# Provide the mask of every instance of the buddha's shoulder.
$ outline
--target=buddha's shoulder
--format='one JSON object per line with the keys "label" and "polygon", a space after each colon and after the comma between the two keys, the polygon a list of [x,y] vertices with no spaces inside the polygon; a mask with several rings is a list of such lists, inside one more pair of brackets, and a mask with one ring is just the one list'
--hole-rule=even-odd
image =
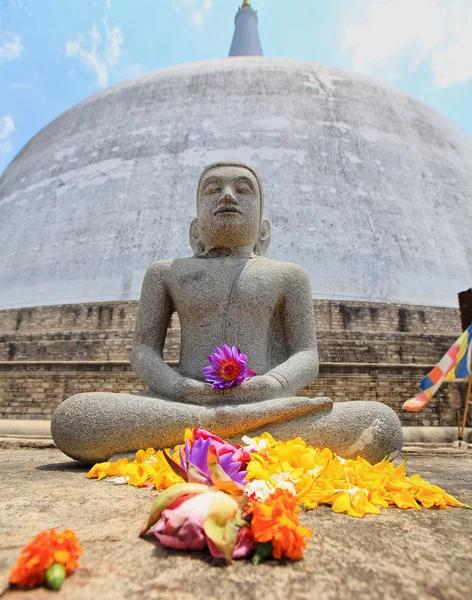
{"label": "buddha's shoulder", "polygon": [[279,273],[280,275],[289,280],[307,279],[308,276],[305,270],[300,266],[294,263],[279,261],[264,257],[262,257],[257,259],[257,261],[262,268],[270,271]]}
{"label": "buddha's shoulder", "polygon": [[198,264],[198,260],[193,257],[187,257],[189,258],[167,259],[159,260],[152,263],[148,268],[146,273],[146,277],[154,279],[156,278],[163,279],[172,278],[181,273],[194,270]]}
{"label": "buddha's shoulder", "polygon": [[160,278],[166,275],[171,269],[173,260],[171,259],[166,259],[162,260],[155,261],[147,268],[146,275],[147,278]]}

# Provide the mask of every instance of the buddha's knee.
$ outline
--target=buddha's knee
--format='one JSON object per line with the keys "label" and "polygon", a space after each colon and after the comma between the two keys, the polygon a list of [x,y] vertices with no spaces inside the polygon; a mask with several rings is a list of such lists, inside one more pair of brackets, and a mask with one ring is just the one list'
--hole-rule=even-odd
{"label": "buddha's knee", "polygon": [[364,401],[335,403],[333,407],[333,419],[339,431],[340,438],[344,440],[342,444],[344,454],[339,453],[344,457],[354,458],[358,455],[362,456],[372,462],[377,462],[387,456],[393,457],[401,450],[403,442],[403,433],[401,423],[396,413],[388,406],[380,402]]}
{"label": "buddha's knee", "polygon": [[[83,462],[93,462],[95,458],[95,449],[108,428],[111,412],[110,405],[118,394],[93,392],[89,393],[81,393],[70,397],[60,404],[52,417],[51,426],[51,431],[53,439],[57,447],[70,457]],[[117,422],[112,424],[116,426]]]}

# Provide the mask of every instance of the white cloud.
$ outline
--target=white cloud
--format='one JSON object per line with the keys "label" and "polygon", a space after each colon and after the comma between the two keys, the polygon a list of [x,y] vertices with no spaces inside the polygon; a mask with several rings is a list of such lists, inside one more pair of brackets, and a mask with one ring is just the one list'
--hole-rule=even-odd
{"label": "white cloud", "polygon": [[369,14],[363,21],[350,24],[345,29],[342,42],[342,49],[353,51],[353,70],[378,76],[388,81],[395,81],[424,64],[428,64],[434,73],[434,84],[442,86],[465,82],[472,77],[472,0],[455,1],[445,0],[368,0]]}
{"label": "white cloud", "polygon": [[21,43],[21,36],[6,31],[2,31],[4,32],[0,32],[0,62],[5,61],[14,60],[20,58],[24,47]]}
{"label": "white cloud", "polygon": [[10,88],[15,89],[24,89],[31,88],[33,84],[32,83],[24,82],[14,82],[10,84]]}
{"label": "white cloud", "polygon": [[110,10],[111,8],[111,0],[106,0],[106,2],[105,2],[107,10]]}
{"label": "white cloud", "polygon": [[119,65],[123,52],[122,48],[123,40],[120,27],[115,26],[109,29],[105,21],[104,26],[104,38],[100,33],[95,23],[86,36],[79,34],[76,40],[67,42],[66,45],[66,56],[76,58],[89,70],[94,72],[97,80],[96,85],[100,87],[107,87],[109,76],[109,67],[114,67]]}
{"label": "white cloud", "polygon": [[203,26],[204,19],[201,11],[198,11],[194,12],[191,19],[193,24],[200,27]]}
{"label": "white cloud", "polygon": [[13,148],[12,144],[9,138],[11,133],[15,132],[15,126],[13,118],[9,114],[4,116],[0,117],[0,154],[7,154],[12,152]]}
{"label": "white cloud", "polygon": [[105,56],[107,62],[110,66],[114,66],[119,64],[121,55],[123,53],[121,48],[123,40],[120,27],[112,27],[110,30],[105,22],[106,35],[106,39]]}
{"label": "white cloud", "polygon": [[452,33],[453,41],[444,48],[433,51],[431,65],[435,74],[434,83],[442,87],[446,87],[455,83],[466,83],[472,76],[472,7],[467,11],[459,8],[457,19],[452,28]]}
{"label": "white cloud", "polygon": [[22,10],[26,12],[28,12],[28,8],[25,4],[29,4],[29,0],[10,0],[10,4],[14,7],[17,7]]}
{"label": "white cloud", "polygon": [[202,27],[206,19],[212,8],[212,0],[173,0],[173,4],[176,11],[179,12],[183,9],[188,14],[190,23],[197,27]]}

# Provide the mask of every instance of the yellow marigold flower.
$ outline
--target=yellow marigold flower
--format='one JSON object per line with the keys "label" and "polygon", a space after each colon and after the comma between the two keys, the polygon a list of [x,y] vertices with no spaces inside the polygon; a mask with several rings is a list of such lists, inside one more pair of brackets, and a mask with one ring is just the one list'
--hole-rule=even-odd
{"label": "yellow marigold flower", "polygon": [[403,509],[410,508],[421,511],[420,504],[428,508],[434,507],[463,506],[459,501],[440,488],[425,481],[418,475],[407,477],[406,472],[406,460],[397,466],[387,459],[373,465],[359,456],[356,460],[346,460],[333,454],[331,450],[315,448],[306,444],[301,437],[287,442],[276,441],[268,433],[254,440],[255,446],[263,439],[266,443],[263,449],[251,453],[247,468],[247,480],[254,482],[261,480],[274,487],[274,478],[288,475],[296,493],[296,500],[309,509],[315,508],[320,504],[331,504],[335,512],[342,512],[357,517],[372,513],[379,514],[379,507],[395,505]]}
{"label": "yellow marigold flower", "polygon": [[381,514],[381,511],[373,504],[368,499],[368,491],[361,488],[356,487],[343,490],[338,490],[335,501],[333,502],[332,509],[333,511],[338,513],[345,512],[349,515],[356,517],[362,517],[366,514]]}
{"label": "yellow marigold flower", "polygon": [[[332,505],[334,511],[359,517],[369,513],[378,513],[380,508],[395,505],[403,509],[421,510],[421,505],[426,508],[442,508],[464,505],[440,488],[424,480],[418,475],[406,476],[406,460],[396,467],[389,459],[373,465],[361,457],[346,460],[337,456],[328,448],[321,449],[310,446],[300,437],[285,442],[276,440],[266,432],[260,437],[252,439],[248,438],[251,450],[246,479],[250,485],[247,490],[259,497],[278,489],[284,489],[291,493],[297,502],[309,509],[314,509],[320,504]],[[87,477],[101,479],[115,476],[115,481],[136,486],[153,486],[160,491],[183,481],[169,465],[162,451],[149,448],[137,452],[135,460],[131,462],[125,459],[97,464],[90,471]],[[185,452],[184,446],[176,446],[172,452],[167,448],[167,454],[178,456],[180,447]],[[185,440],[192,438],[193,431],[189,429],[185,432]]]}
{"label": "yellow marigold flower", "polygon": [[[134,461],[130,462],[126,459],[120,459],[114,462],[109,462],[99,463],[93,466],[87,475],[88,478],[96,478],[100,480],[106,477],[117,477],[120,483],[126,483],[139,487],[146,485],[153,486],[157,489],[165,489],[173,484],[183,482],[182,478],[175,474],[165,458],[163,451],[160,450],[156,452],[152,447],[145,450],[139,450]],[[178,446],[173,450],[178,453]]]}

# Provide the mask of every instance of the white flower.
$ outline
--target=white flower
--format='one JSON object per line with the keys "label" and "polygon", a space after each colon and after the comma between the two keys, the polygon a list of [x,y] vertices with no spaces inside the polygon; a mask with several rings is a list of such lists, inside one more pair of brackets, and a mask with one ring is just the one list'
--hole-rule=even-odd
{"label": "white flower", "polygon": [[129,477],[126,478],[121,476],[115,476],[117,477],[113,477],[109,478],[109,482],[114,484],[121,485],[126,484],[129,479]]}
{"label": "white flower", "polygon": [[288,491],[294,495],[296,495],[296,490],[292,482],[284,481],[286,482],[281,482],[276,485],[276,489],[280,489]]}
{"label": "white flower", "polygon": [[257,480],[257,479],[250,482],[245,485],[245,489],[246,493],[250,496],[254,494],[257,501],[263,502],[267,499],[269,495],[273,493],[274,489],[272,485],[264,480]]}
{"label": "white flower", "polygon": [[258,442],[254,439],[248,436],[244,436],[240,439],[247,445],[243,449],[249,452],[256,452],[265,450],[267,446],[267,439],[262,439]]}
{"label": "white flower", "polygon": [[283,473],[272,474],[270,478],[271,481],[277,484],[283,482],[288,482],[286,481],[294,482],[297,480],[293,479],[289,472],[281,472]]}

